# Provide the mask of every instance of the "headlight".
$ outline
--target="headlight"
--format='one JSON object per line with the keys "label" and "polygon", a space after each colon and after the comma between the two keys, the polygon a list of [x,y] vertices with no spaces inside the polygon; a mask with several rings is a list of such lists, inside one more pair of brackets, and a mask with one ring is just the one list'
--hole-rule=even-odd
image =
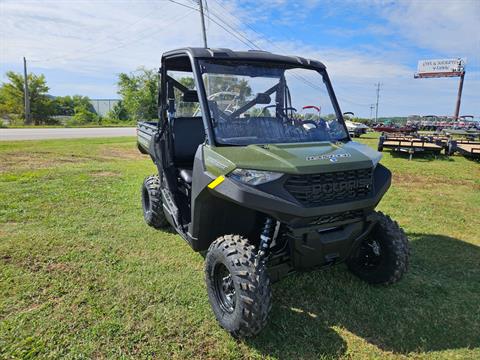
{"label": "headlight", "polygon": [[254,170],[244,169],[237,168],[228,175],[231,178],[245,184],[252,185],[258,185],[279,179],[283,174],[275,172]]}

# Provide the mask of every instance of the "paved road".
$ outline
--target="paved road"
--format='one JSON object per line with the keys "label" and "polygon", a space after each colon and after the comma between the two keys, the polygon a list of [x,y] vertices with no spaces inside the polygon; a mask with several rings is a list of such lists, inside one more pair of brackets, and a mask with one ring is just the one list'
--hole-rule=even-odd
{"label": "paved road", "polygon": [[59,139],[62,138],[80,138],[103,137],[136,136],[136,132],[135,128],[115,128],[110,128],[38,128],[18,129],[0,129],[0,141],[21,140]]}

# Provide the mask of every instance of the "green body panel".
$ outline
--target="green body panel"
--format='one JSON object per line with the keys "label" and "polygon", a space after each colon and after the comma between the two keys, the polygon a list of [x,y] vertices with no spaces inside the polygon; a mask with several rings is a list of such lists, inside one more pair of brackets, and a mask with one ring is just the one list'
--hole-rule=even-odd
{"label": "green body panel", "polygon": [[294,174],[308,174],[359,169],[372,166],[372,161],[367,155],[353,148],[345,147],[343,143],[318,142],[316,143],[303,143],[260,145],[212,147],[205,146],[204,151],[206,167],[209,172],[217,176],[226,174],[236,168],[252,169]]}
{"label": "green body panel", "polygon": [[228,159],[228,158],[224,156],[219,152],[215,150],[220,149],[217,147],[212,147],[208,145],[204,145],[203,148],[205,165],[208,172],[215,176],[225,175],[230,172],[236,168],[236,164]]}

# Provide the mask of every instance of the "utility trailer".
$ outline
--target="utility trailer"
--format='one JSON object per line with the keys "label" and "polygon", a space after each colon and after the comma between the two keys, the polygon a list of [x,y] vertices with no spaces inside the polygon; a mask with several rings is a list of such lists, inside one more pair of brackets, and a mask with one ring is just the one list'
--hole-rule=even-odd
{"label": "utility trailer", "polygon": [[466,157],[478,159],[480,158],[480,141],[462,140],[451,140],[448,144],[448,155],[452,155],[456,152]]}
{"label": "utility trailer", "polygon": [[442,145],[433,144],[430,139],[424,138],[402,137],[390,137],[383,135],[379,137],[378,151],[382,151],[386,148],[390,149],[393,151],[398,152],[405,153],[409,154],[409,160],[411,160],[414,154],[419,153],[431,153],[436,156],[440,154],[443,149]]}

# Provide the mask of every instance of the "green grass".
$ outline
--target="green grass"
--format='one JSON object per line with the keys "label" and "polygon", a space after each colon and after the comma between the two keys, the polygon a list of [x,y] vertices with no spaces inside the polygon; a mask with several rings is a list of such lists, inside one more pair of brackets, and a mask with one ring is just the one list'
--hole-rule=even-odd
{"label": "green grass", "polygon": [[[268,326],[256,339],[237,342],[219,328],[209,307],[203,276],[203,259],[175,234],[149,229],[143,221],[139,198],[139,188],[144,177],[156,171],[149,158],[138,155],[133,138],[0,142],[0,358],[196,358],[212,359],[277,358],[282,359],[365,358],[480,359],[480,164],[458,157],[434,159],[416,157],[411,161],[386,152],[382,162],[393,171],[393,186],[378,207],[399,221],[411,240],[412,254],[410,271],[400,283],[390,287],[369,286],[351,275],[343,265],[323,271],[292,275],[273,286],[274,302]],[[360,141],[376,146],[373,134]]]}

